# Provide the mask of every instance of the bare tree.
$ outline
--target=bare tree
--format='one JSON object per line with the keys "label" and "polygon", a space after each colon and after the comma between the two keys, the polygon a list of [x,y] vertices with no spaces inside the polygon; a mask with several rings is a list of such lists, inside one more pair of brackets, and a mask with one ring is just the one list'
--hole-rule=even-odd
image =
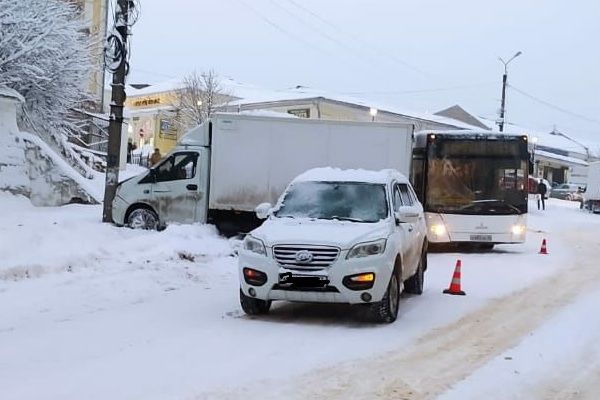
{"label": "bare tree", "polygon": [[231,96],[223,90],[218,75],[212,70],[208,70],[210,71],[199,73],[195,71],[185,76],[182,82],[182,88],[178,91],[177,102],[175,105],[178,109],[178,113],[175,119],[177,124],[184,130],[186,130],[201,124],[211,116],[219,106],[226,104],[228,100]]}

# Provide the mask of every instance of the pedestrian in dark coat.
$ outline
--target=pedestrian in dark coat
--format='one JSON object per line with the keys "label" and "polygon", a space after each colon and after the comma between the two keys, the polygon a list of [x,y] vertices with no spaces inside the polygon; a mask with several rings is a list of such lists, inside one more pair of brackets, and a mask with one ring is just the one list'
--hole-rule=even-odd
{"label": "pedestrian in dark coat", "polygon": [[540,207],[540,202],[541,200],[542,210],[545,210],[545,197],[547,192],[547,188],[545,184],[541,178],[537,186],[537,192],[539,196],[537,200],[537,206],[539,211]]}

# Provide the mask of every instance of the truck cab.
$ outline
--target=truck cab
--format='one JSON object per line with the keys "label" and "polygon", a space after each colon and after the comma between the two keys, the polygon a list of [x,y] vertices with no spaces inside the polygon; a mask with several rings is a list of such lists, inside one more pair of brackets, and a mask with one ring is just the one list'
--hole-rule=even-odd
{"label": "truck cab", "polygon": [[208,126],[200,125],[186,135],[174,149],[161,159],[159,163],[144,173],[123,182],[118,186],[113,206],[113,221],[118,225],[125,225],[133,228],[148,229],[156,229],[162,227],[171,222],[183,223],[206,222],[208,202],[208,174],[210,162],[210,153],[208,147]]}

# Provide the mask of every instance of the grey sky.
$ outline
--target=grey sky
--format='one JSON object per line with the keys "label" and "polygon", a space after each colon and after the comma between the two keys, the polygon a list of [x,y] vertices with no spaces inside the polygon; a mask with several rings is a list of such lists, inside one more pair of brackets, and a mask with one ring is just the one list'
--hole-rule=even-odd
{"label": "grey sky", "polygon": [[174,0],[142,0],[141,18],[133,29],[131,71],[129,82],[158,82],[174,77],[180,77],[194,69],[202,70],[213,68],[221,75],[272,89],[291,87],[298,84],[392,104],[419,111],[435,111],[457,103],[480,116],[493,117],[499,108],[503,66],[496,57],[510,58],[519,49],[524,54],[509,65],[509,82],[517,88],[535,97],[580,115],[574,116],[546,106],[510,89],[507,94],[507,121],[542,130],[551,130],[555,123],[562,132],[600,144],[600,0],[561,1],[557,0],[452,1],[436,0],[228,0],[208,1]]}

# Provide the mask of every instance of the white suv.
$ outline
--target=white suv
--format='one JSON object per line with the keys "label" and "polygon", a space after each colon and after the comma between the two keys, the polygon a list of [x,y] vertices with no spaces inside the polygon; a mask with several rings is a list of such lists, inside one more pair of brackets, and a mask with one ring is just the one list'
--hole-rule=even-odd
{"label": "white suv", "polygon": [[249,314],[263,314],[268,312],[272,300],[360,304],[367,304],[374,319],[380,322],[392,322],[397,318],[399,297],[402,291],[419,294],[423,291],[424,273],[427,267],[427,231],[422,207],[406,177],[394,170],[371,171],[317,168],[300,175],[288,187],[275,207],[263,203],[257,209],[258,218],[268,218],[263,224],[244,238],[243,248],[239,251],[240,297],[242,309]]}

